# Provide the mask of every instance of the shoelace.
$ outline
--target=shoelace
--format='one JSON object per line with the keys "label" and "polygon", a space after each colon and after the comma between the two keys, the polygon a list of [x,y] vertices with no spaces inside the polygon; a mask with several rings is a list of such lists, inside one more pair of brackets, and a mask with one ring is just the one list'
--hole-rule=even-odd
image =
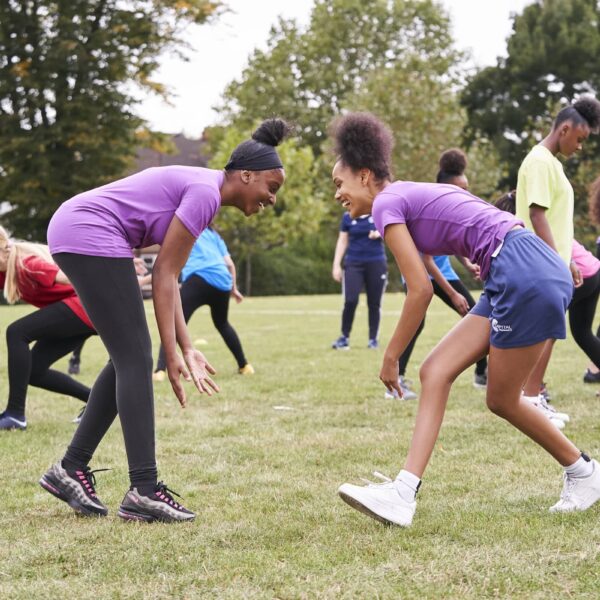
{"label": "shoelace", "polygon": [[368,479],[364,478],[359,478],[369,487],[389,487],[394,483],[392,479],[385,475],[375,470],[372,474],[379,479],[383,481],[379,482],[374,482]]}
{"label": "shoelace", "polygon": [[161,500],[172,506],[177,509],[185,508],[173,499],[172,494],[182,499],[182,496],[173,490],[167,487],[166,483],[162,482],[158,482],[157,487],[155,491],[155,495]]}
{"label": "shoelace", "polygon": [[84,470],[79,470],[75,471],[75,473],[79,479],[81,484],[85,487],[86,491],[93,497],[97,497],[95,490],[96,480],[94,473],[112,470],[108,468],[91,470],[88,468]]}
{"label": "shoelace", "polygon": [[565,501],[569,500],[576,482],[574,478],[570,477],[566,472],[563,476],[564,478],[564,482],[563,489],[561,493],[560,499]]}

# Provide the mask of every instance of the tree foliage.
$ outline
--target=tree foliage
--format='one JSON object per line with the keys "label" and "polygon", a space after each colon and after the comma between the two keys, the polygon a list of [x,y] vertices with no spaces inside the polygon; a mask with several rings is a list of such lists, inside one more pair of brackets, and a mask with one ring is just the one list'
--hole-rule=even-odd
{"label": "tree foliage", "polygon": [[4,0],[0,5],[0,185],[0,200],[8,202],[12,208],[2,219],[16,234],[29,239],[44,240],[48,221],[59,204],[76,193],[104,183],[125,173],[138,141],[137,133],[144,122],[134,114],[134,85],[161,94],[165,93],[163,87],[152,79],[160,53],[166,49],[182,50],[181,29],[188,23],[203,23],[219,9],[220,2],[204,0],[31,0]]}
{"label": "tree foliage", "polygon": [[473,77],[464,91],[462,101],[468,113],[468,136],[471,140],[483,135],[493,141],[506,168],[506,174],[501,184],[515,186],[518,167],[531,146],[539,140],[548,123],[547,113],[561,102],[571,102],[577,94],[587,92],[596,93],[600,88],[600,3],[596,0],[539,0],[526,7],[523,13],[514,17],[513,31],[508,41],[508,57],[499,60],[497,65],[482,70]]}

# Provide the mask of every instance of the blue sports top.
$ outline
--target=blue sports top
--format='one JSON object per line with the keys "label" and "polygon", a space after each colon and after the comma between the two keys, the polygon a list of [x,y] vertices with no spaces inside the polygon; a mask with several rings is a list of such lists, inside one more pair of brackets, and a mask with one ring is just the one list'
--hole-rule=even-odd
{"label": "blue sports top", "polygon": [[370,239],[368,236],[370,231],[377,231],[371,215],[362,216],[356,219],[352,219],[348,213],[344,213],[340,226],[340,231],[348,233],[349,238],[349,242],[344,259],[345,263],[356,263],[380,261],[386,261],[383,239]]}
{"label": "blue sports top", "polygon": [[[450,257],[446,255],[440,256],[434,256],[433,258],[436,265],[444,277],[448,281],[454,281],[459,280],[459,277],[453,268],[450,261]],[[433,279],[431,275],[429,279]]]}
{"label": "blue sports top", "polygon": [[211,228],[207,228],[201,234],[195,242],[189,257],[182,271],[182,281],[186,281],[191,275],[197,275],[201,277],[210,285],[222,291],[231,291],[233,287],[232,277],[224,261],[224,257],[228,256],[229,253],[225,243],[216,231]]}

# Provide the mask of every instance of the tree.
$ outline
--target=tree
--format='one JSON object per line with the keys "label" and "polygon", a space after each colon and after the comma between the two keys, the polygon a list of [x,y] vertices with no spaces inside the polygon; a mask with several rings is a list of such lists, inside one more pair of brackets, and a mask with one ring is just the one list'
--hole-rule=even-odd
{"label": "tree", "polygon": [[[231,209],[220,210],[217,220],[217,226],[237,260],[243,261],[245,281],[244,292],[250,295],[252,288],[252,272],[251,268],[253,256],[287,244],[315,232],[318,228],[324,209],[319,183],[315,175],[317,165],[310,147],[299,145],[297,140],[292,139],[283,143],[278,150],[286,171],[286,182],[278,194],[275,206],[267,208],[263,213],[247,218],[239,211]],[[249,138],[249,131],[244,132],[230,127],[221,137],[217,150],[208,165],[214,168],[223,168],[234,148],[244,140]]]}
{"label": "tree", "polygon": [[73,195],[124,174],[134,154],[143,121],[134,114],[134,85],[164,95],[164,88],[151,78],[158,65],[158,57],[166,48],[182,52],[181,29],[189,23],[203,23],[218,11],[221,2],[204,0],[36,0],[4,0],[0,5],[0,188],[0,199],[9,203],[11,208],[2,221],[22,238],[44,240],[47,223],[59,204]]}
{"label": "tree", "polygon": [[415,57],[439,73],[448,72],[461,57],[453,48],[448,17],[433,0],[316,0],[308,27],[302,32],[293,21],[281,20],[271,31],[266,50],[255,50],[239,80],[234,81],[226,88],[220,109],[226,123],[248,128],[258,116],[279,115],[297,124],[302,144],[310,144],[316,157],[322,152],[321,145],[326,137],[326,128],[332,117],[339,113],[349,95],[358,91],[372,73]]}
{"label": "tree", "polygon": [[547,109],[572,100],[578,94],[585,92],[595,93],[600,87],[600,72],[597,67],[600,54],[600,3],[596,0],[539,0],[524,9],[523,13],[514,17],[513,32],[508,41],[508,55],[506,59],[499,59],[496,66],[484,69],[475,75],[468,84],[461,98],[468,115],[468,140],[482,135],[492,140],[498,151],[506,172],[500,183],[505,186],[515,186],[518,168],[529,148],[539,140],[540,133],[547,127]]}

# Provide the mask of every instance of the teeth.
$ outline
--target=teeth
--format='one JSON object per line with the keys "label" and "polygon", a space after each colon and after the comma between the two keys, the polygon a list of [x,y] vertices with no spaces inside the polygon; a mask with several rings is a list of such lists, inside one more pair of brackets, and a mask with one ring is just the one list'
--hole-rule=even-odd
{"label": "teeth", "polygon": [[264,204],[262,202],[260,203],[259,204],[259,208],[260,210],[264,210],[265,208]]}

